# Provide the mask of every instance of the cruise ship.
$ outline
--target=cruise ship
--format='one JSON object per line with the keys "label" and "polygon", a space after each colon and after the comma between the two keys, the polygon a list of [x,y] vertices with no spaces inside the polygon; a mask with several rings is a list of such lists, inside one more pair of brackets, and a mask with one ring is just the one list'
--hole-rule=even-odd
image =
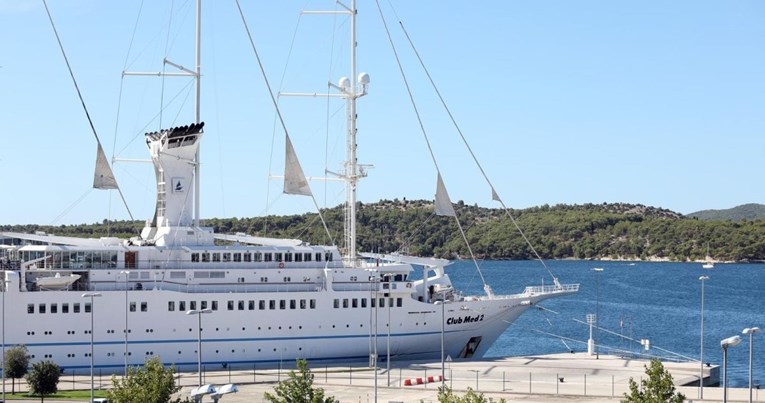
{"label": "cruise ship", "polygon": [[[351,80],[344,78],[334,87],[347,103],[348,132],[345,172],[338,175],[346,182],[345,235],[343,247],[314,245],[295,239],[273,239],[240,234],[217,234],[199,223],[199,148],[204,136],[204,123],[200,120],[184,126],[146,133],[145,142],[156,175],[156,204],[154,214],[139,235],[129,239],[106,237],[95,239],[64,237],[43,233],[0,232],[0,267],[3,280],[1,300],[3,348],[23,344],[28,348],[32,363],[49,359],[65,369],[83,369],[91,366],[116,373],[158,355],[165,364],[183,368],[230,366],[273,365],[298,359],[329,362],[431,359],[448,356],[455,360],[481,357],[516,318],[542,300],[577,293],[579,284],[531,286],[514,295],[495,295],[487,285],[485,295],[468,296],[455,289],[445,271],[449,261],[443,259],[356,252],[356,187],[364,169],[356,163],[355,99],[367,94],[368,75],[356,73],[355,54],[351,63]],[[288,137],[286,141],[285,194],[311,194]],[[457,217],[439,175],[435,204],[436,212]],[[100,146],[94,187],[107,186],[114,180]],[[347,18],[356,19],[355,2],[348,9]]]}

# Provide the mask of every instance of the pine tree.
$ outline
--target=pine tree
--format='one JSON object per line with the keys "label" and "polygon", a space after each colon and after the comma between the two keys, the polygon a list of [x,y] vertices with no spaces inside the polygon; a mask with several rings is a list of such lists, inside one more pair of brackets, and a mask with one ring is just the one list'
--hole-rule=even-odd
{"label": "pine tree", "polygon": [[625,393],[621,403],[656,403],[660,402],[677,403],[685,402],[685,396],[680,393],[675,393],[675,388],[672,376],[663,366],[661,362],[657,359],[653,359],[646,368],[646,372],[648,379],[641,380],[641,388],[631,377],[629,381],[630,395]]}

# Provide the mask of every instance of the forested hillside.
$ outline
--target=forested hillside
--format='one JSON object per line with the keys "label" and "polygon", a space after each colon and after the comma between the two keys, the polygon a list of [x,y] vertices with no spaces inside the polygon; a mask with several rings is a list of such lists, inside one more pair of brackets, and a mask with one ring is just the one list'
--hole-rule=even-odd
{"label": "forested hillside", "polygon": [[704,210],[688,214],[689,217],[697,218],[701,220],[728,220],[733,221],[750,220],[765,219],[765,205],[761,204],[751,203],[734,207],[729,209],[709,210]]}
{"label": "forested hillside", "polygon": [[[675,261],[700,260],[705,256],[707,242],[713,259],[724,261],[752,261],[765,260],[765,220],[747,221],[707,221],[686,217],[668,210],[631,204],[587,204],[546,206],[509,211],[540,256],[546,259],[574,258],[579,259],[667,259]],[[358,205],[358,247],[360,251],[391,252],[400,251],[419,256],[468,257],[468,251],[452,217],[434,216],[431,201],[384,200],[377,203]],[[535,256],[504,210],[470,206],[459,202],[454,205],[474,252],[481,258],[504,259],[531,259]],[[257,236],[298,238],[311,243],[330,243],[316,213],[298,215],[239,218],[216,218],[204,220],[203,225],[215,228],[216,232],[229,233],[242,232]],[[136,221],[50,227],[32,225],[22,226],[0,226],[1,231],[43,231],[60,235],[95,237],[110,235],[123,237],[136,236],[144,223]],[[342,208],[337,207],[322,211],[336,243],[342,247]]]}

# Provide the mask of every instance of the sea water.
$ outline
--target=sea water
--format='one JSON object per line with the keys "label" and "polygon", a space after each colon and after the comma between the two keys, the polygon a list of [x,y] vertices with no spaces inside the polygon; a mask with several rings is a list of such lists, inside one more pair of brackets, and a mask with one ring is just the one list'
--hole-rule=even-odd
{"label": "sea water", "polygon": [[[702,286],[699,276],[710,277],[704,283],[704,361],[722,366],[721,340],[734,335],[743,337],[740,345],[728,349],[728,374],[730,387],[748,387],[749,337],[742,334],[744,328],[758,326],[764,331],[754,335],[754,357],[753,384],[763,384],[765,377],[765,264],[716,264],[714,269],[703,269],[699,263],[569,261],[545,261],[546,268],[538,261],[479,261],[483,276],[497,295],[519,293],[528,285],[552,285],[548,269],[564,284],[577,283],[581,284],[579,294],[544,301],[540,304],[543,309],[530,309],[508,328],[487,353],[488,357],[513,356],[586,351],[589,328],[586,322],[587,315],[598,312],[600,331],[594,330],[599,352],[618,354],[644,354],[670,359],[698,360],[700,352]],[[457,289],[463,290],[466,295],[483,294],[483,284],[472,261],[457,261],[446,269]],[[640,340],[650,340],[649,350],[640,344]]]}

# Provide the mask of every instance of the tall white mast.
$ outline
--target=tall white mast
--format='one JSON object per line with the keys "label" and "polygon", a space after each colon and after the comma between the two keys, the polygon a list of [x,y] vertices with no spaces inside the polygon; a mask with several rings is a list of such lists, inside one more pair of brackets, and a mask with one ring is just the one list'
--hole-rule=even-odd
{"label": "tall white mast", "polygon": [[357,176],[356,137],[356,59],[356,0],[352,0],[351,7],[351,47],[351,69],[350,92],[347,98],[347,142],[346,149],[347,159],[345,165],[346,195],[345,218],[345,244],[347,257],[352,265],[356,260],[356,196]]}
{"label": "tall white mast", "polygon": [[[199,124],[201,121],[201,0],[197,0],[196,5],[196,61],[195,76],[196,92],[195,115],[195,123]],[[194,189],[195,195],[194,226],[199,228],[200,222],[200,161],[200,148],[197,148],[195,159],[194,179],[195,183]]]}
{"label": "tall white mast", "polygon": [[344,220],[345,252],[348,263],[352,265],[357,260],[356,241],[356,192],[358,179],[366,176],[365,165],[358,164],[356,153],[356,99],[367,94],[367,87],[370,81],[367,73],[362,73],[357,76],[356,57],[356,0],[352,0],[350,8],[339,1],[338,4],[345,10],[331,11],[303,11],[303,14],[346,14],[350,16],[351,36],[351,79],[344,77],[340,79],[338,85],[332,83],[328,84],[341,93],[337,94],[299,93],[280,92],[280,96],[307,96],[312,97],[323,96],[344,98],[346,102],[347,135],[346,140],[346,159],[343,172],[339,173],[330,172],[345,182],[346,188],[346,203],[344,211]]}

